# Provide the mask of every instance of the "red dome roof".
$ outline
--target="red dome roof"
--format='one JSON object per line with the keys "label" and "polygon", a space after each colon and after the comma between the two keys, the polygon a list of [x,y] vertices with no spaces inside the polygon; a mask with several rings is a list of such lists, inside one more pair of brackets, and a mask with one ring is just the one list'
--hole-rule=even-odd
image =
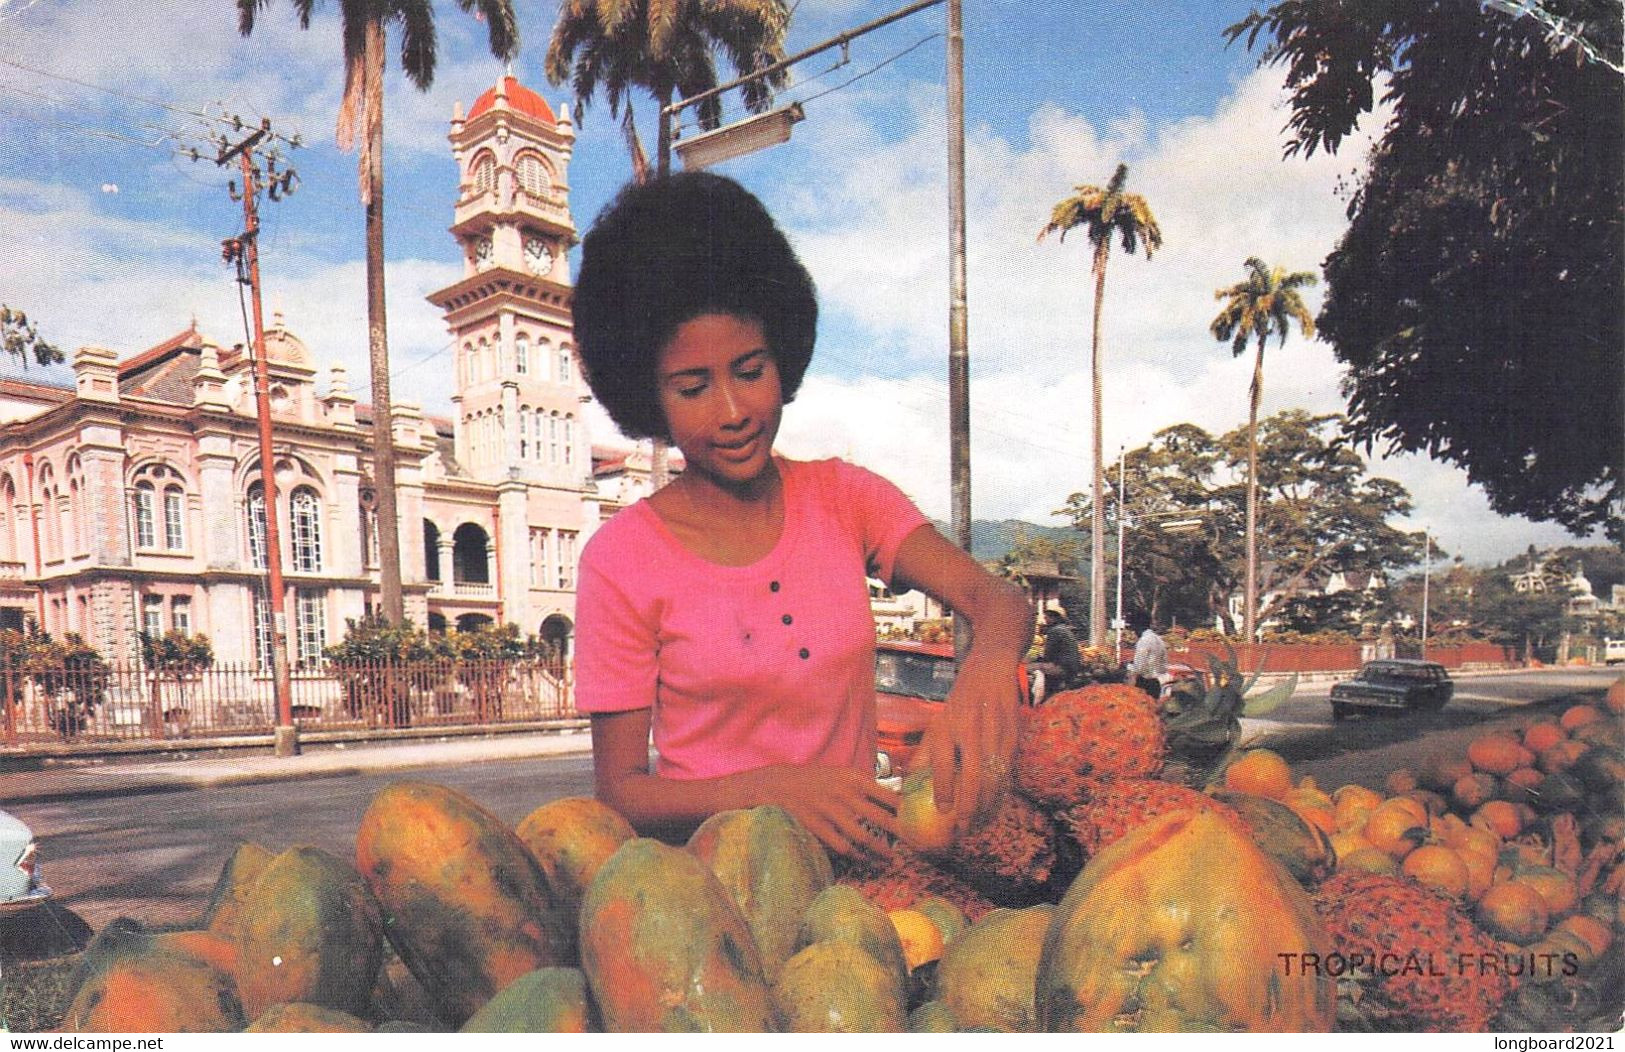
{"label": "red dome roof", "polygon": [[[557,119],[546,101],[537,93],[523,86],[513,76],[506,76],[501,80],[508,107],[516,111],[549,124],[555,124]],[[496,88],[492,87],[482,94],[474,103],[468,115],[468,120],[473,120],[494,107],[496,98]]]}

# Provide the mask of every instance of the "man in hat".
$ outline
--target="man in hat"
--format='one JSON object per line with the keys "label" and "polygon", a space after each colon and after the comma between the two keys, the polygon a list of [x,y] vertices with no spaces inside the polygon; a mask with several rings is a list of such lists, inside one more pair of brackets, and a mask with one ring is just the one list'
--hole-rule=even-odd
{"label": "man in hat", "polygon": [[1056,603],[1046,605],[1039,630],[1044,638],[1043,654],[1037,668],[1044,673],[1046,695],[1080,686],[1083,670],[1081,655],[1076,637],[1068,625],[1064,609]]}

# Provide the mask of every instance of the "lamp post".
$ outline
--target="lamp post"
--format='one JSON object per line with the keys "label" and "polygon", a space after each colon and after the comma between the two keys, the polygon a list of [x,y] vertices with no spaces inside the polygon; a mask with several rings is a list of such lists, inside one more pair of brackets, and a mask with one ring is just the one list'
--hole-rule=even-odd
{"label": "lamp post", "polygon": [[1120,658],[1124,626],[1123,609],[1124,544],[1127,515],[1125,503],[1125,469],[1126,457],[1124,449],[1120,446],[1118,501],[1117,517],[1118,521],[1116,580],[1116,597],[1114,622],[1115,634],[1115,655]]}
{"label": "lamp post", "polygon": [[1426,659],[1429,634],[1429,600],[1431,556],[1431,537],[1430,532],[1424,530],[1425,547],[1424,562],[1423,593],[1420,654],[1422,659]]}

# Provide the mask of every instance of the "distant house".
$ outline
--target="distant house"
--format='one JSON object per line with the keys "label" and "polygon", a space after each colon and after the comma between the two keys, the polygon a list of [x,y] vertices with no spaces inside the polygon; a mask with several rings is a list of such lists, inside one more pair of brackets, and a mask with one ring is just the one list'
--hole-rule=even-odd
{"label": "distant house", "polygon": [[[1278,611],[1285,602],[1295,597],[1317,595],[1333,595],[1346,592],[1360,592],[1368,601],[1373,601],[1388,589],[1386,578],[1378,571],[1338,570],[1292,583],[1288,581],[1288,586],[1263,590],[1259,597],[1259,610],[1264,614],[1259,623],[1259,631],[1269,631],[1279,626],[1279,620],[1271,615],[1271,611]],[[1231,594],[1228,600],[1228,607],[1232,623],[1239,625],[1243,622],[1245,600],[1244,593],[1239,591]],[[1267,563],[1260,567],[1260,578],[1267,581],[1278,575],[1278,568],[1273,564]],[[1222,619],[1215,617],[1215,629],[1223,630]]]}
{"label": "distant house", "polygon": [[1625,589],[1615,584],[1609,603],[1605,605],[1594,593],[1593,586],[1584,573],[1583,567],[1577,563],[1574,571],[1570,573],[1561,561],[1555,561],[1552,555],[1539,556],[1531,550],[1524,570],[1508,575],[1514,589],[1519,594],[1539,594],[1560,590],[1570,595],[1565,611],[1572,616],[1588,618],[1595,617],[1609,609],[1623,609],[1621,600],[1625,598]]}

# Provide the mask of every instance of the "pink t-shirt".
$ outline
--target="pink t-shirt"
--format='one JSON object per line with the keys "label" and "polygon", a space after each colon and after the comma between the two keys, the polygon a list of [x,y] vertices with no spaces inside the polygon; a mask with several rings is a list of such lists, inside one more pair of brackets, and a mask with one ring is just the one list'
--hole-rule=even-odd
{"label": "pink t-shirt", "polygon": [[782,533],[771,552],[751,566],[730,567],[711,563],[681,546],[646,500],[633,504],[602,526],[583,549],[577,595],[576,700],[581,712],[598,713],[651,708],[659,775],[682,779],[714,777],[775,763],[843,765],[871,771],[875,754],[874,667],[875,633],[865,574],[890,581],[898,547],[926,519],[895,486],[871,472],[837,460],[802,462],[779,459],[785,494]]}

